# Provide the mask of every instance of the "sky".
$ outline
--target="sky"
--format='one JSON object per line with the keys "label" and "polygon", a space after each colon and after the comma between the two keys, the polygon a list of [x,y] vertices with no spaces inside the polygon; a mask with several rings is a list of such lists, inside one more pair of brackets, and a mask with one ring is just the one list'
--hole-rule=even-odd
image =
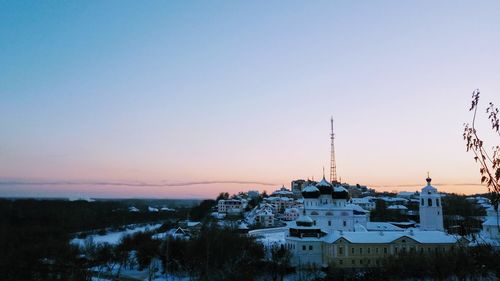
{"label": "sky", "polygon": [[422,187],[429,171],[435,186],[444,191],[470,194],[487,191],[480,183],[479,168],[465,148],[462,136],[464,122],[470,122],[472,116],[468,109],[473,89],[480,88],[481,94],[478,128],[490,146],[500,144],[500,138],[490,133],[484,109],[490,101],[500,105],[500,1],[130,1],[118,1],[0,1],[0,196],[31,197],[210,198],[223,191],[274,190],[299,178],[321,179],[324,166],[328,174],[330,154],[330,116],[334,118],[337,171],[343,182],[366,185],[381,191],[416,190]]}

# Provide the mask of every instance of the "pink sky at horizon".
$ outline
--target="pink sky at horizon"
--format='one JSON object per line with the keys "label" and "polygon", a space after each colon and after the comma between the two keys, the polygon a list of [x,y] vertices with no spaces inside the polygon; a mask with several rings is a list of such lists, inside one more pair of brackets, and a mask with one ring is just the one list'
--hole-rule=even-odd
{"label": "pink sky at horizon", "polygon": [[[85,181],[80,182],[62,181],[56,181],[56,184],[30,184],[26,182],[19,181],[5,189],[0,188],[0,197],[56,197],[79,198],[153,198],[176,199],[213,199],[221,192],[227,192],[234,194],[251,190],[265,191],[269,194],[282,186],[277,184],[273,185],[229,183],[196,184],[188,186],[161,186],[157,187],[145,186],[140,186],[140,183],[132,182],[133,183],[114,181],[110,181],[109,184],[100,185],[96,184],[85,184]],[[478,184],[459,183],[457,184],[441,183],[437,182],[432,184],[443,192],[469,195],[474,194],[487,193],[487,188]],[[425,186],[425,179],[423,184],[411,184],[391,185],[387,184],[377,185],[368,185],[369,188],[373,188],[378,192],[418,191]],[[285,184],[285,187],[290,188],[290,184]],[[126,186],[131,183],[135,186]],[[115,183],[124,184],[116,186]]]}

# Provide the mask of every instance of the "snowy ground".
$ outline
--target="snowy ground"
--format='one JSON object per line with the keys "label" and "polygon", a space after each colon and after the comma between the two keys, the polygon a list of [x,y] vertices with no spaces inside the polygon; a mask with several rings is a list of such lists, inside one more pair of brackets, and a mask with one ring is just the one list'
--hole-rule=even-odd
{"label": "snowy ground", "polygon": [[258,241],[262,242],[264,245],[269,246],[276,244],[280,245],[285,243],[285,237],[286,227],[283,227],[279,228],[262,229],[251,231],[248,233],[252,236],[256,237]]}
{"label": "snowy ground", "polygon": [[95,243],[101,243],[118,244],[123,236],[139,232],[150,230],[154,230],[160,227],[162,224],[153,224],[145,226],[139,226],[128,228],[124,231],[110,232],[104,235],[90,235],[83,239],[77,238],[72,239],[70,243],[77,245],[83,246],[86,239],[91,239]]}

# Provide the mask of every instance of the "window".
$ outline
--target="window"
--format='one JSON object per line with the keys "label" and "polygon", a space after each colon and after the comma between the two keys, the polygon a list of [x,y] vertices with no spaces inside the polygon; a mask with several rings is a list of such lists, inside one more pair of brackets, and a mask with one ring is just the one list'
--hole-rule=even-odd
{"label": "window", "polygon": [[331,226],[331,221],[329,219],[328,224],[328,226]]}
{"label": "window", "polygon": [[398,247],[394,247],[396,255],[398,252]]}
{"label": "window", "polygon": [[343,260],[341,258],[339,261],[340,266],[341,265],[343,264]]}
{"label": "window", "polygon": [[370,254],[371,252],[371,250],[368,246],[367,251],[367,253]]}
{"label": "window", "polygon": [[436,199],[436,206],[440,206],[440,204],[439,199]]}
{"label": "window", "polygon": [[309,245],[309,250],[313,250],[313,246],[311,245]]}
{"label": "window", "polygon": [[344,228],[345,227],[347,223],[346,222],[344,219],[343,224]]}
{"label": "window", "polygon": [[384,254],[387,254],[387,247],[384,247]]}
{"label": "window", "polygon": [[424,206],[424,199],[422,197],[421,202],[421,206]]}
{"label": "window", "polygon": [[341,256],[343,253],[343,247],[339,247],[339,251],[338,251]]}
{"label": "window", "polygon": [[379,248],[377,248],[379,247],[375,248],[375,253],[378,254],[379,252]]}
{"label": "window", "polygon": [[351,253],[354,254],[355,250],[354,248],[355,247],[351,248]]}
{"label": "window", "polygon": [[306,246],[304,244],[302,247],[302,250],[306,251],[304,250],[306,250]]}
{"label": "window", "polygon": [[432,204],[432,199],[429,198],[428,201],[428,206],[430,206],[431,208]]}
{"label": "window", "polygon": [[359,247],[359,252],[361,255],[363,251],[362,250],[364,249],[360,248]]}

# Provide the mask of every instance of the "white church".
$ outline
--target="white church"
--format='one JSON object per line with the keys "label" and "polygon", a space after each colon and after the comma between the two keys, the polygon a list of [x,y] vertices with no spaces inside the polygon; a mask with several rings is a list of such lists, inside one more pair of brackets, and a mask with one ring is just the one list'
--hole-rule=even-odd
{"label": "white church", "polygon": [[369,212],[357,205],[349,203],[349,193],[337,180],[335,158],[333,124],[333,119],[331,119],[331,155],[330,182],[324,178],[315,185],[310,184],[302,189],[303,209],[296,221],[290,223],[285,234],[285,246],[292,252],[292,264],[299,267],[311,265],[326,267],[333,264],[337,267],[346,268],[351,268],[377,266],[381,259],[389,255],[396,255],[407,252],[432,253],[437,253],[451,250],[459,244],[469,243],[466,239],[444,233],[441,196],[436,188],[431,185],[429,174],[426,180],[427,184],[421,190],[419,203],[420,225],[414,228],[400,228],[385,222],[370,222]]}
{"label": "white church", "polygon": [[356,205],[348,203],[349,195],[347,191],[336,182],[330,183],[323,177],[322,181],[315,185],[309,185],[303,189],[304,207],[302,214],[296,221],[290,224],[285,239],[285,245],[293,254],[292,263],[296,266],[305,266],[309,265],[326,266],[333,264],[338,267],[352,268],[359,267],[376,266],[385,256],[408,252],[418,252],[425,253],[446,251],[468,241],[460,237],[450,235],[444,232],[441,197],[436,188],[431,185],[431,178],[426,178],[427,183],[420,194],[420,226],[416,228],[393,230],[380,230],[370,226],[369,217],[369,212]]}

